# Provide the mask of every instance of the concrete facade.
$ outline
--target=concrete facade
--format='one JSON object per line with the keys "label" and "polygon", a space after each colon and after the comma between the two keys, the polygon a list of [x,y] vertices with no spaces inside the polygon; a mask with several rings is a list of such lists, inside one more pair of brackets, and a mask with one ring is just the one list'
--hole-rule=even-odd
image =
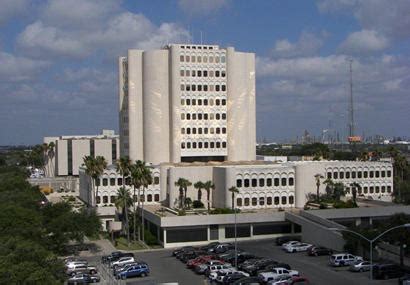
{"label": "concrete facade", "polygon": [[119,142],[119,136],[114,134],[114,131],[104,129],[101,135],[68,136],[52,137],[44,137],[43,142],[49,144],[50,142],[54,142],[55,146],[52,156],[48,156],[46,160],[47,162],[46,169],[49,177],[70,176],[79,176],[79,168],[83,163],[84,156],[103,156],[109,165],[113,163],[119,158],[120,147]]}
{"label": "concrete facade", "polygon": [[233,48],[223,49],[215,45],[181,45],[171,44],[159,50],[144,51],[140,50],[129,50],[127,57],[119,58],[119,102],[121,156],[129,156],[131,160],[143,160],[155,164],[171,162],[176,163],[183,161],[235,161],[255,159],[255,128],[255,57],[253,53],[236,52]]}

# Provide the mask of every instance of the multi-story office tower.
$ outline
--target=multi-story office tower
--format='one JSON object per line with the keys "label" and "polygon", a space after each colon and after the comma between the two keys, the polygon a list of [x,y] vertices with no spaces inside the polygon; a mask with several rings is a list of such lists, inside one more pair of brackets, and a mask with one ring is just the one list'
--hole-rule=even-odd
{"label": "multi-story office tower", "polygon": [[255,58],[253,53],[236,52],[233,47],[222,49],[215,45],[177,45],[171,44],[159,50],[144,51],[140,50],[128,50],[128,56],[119,58],[119,100],[121,155],[128,155],[131,160],[141,159],[156,164],[164,162],[225,161],[255,160]]}

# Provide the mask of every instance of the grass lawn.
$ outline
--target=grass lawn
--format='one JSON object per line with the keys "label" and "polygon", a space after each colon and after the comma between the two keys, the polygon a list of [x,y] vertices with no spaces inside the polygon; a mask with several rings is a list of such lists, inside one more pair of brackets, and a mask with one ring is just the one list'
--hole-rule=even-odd
{"label": "grass lawn", "polygon": [[131,240],[129,248],[127,245],[127,241],[126,238],[122,237],[116,239],[117,243],[116,248],[120,250],[139,250],[146,249],[146,247],[145,247],[137,241],[137,242],[133,243]]}

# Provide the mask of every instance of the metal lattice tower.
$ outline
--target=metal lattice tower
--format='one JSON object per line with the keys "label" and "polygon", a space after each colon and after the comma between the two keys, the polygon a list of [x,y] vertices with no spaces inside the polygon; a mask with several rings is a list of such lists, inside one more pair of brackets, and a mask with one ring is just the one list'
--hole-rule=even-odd
{"label": "metal lattice tower", "polygon": [[349,58],[351,59],[348,59],[349,63],[350,79],[350,92],[348,110],[349,121],[348,123],[349,133],[349,137],[353,137],[355,134],[354,125],[355,127],[354,118],[353,91],[352,65],[353,59]]}

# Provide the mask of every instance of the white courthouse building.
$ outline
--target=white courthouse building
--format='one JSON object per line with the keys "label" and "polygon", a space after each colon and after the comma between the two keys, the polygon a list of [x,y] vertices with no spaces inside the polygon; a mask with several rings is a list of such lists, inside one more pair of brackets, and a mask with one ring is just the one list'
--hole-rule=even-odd
{"label": "white courthouse building", "polygon": [[[153,182],[141,198],[145,201],[145,225],[165,248],[190,243],[203,243],[213,240],[232,240],[234,215],[210,215],[206,214],[179,216],[170,213],[178,207],[179,189],[174,183],[180,178],[188,179],[191,183],[212,181],[216,187],[211,191],[209,201],[212,208],[231,208],[232,196],[228,189],[234,185],[240,191],[235,197],[234,206],[240,209],[238,235],[242,239],[271,237],[279,234],[300,232],[300,227],[286,220],[284,212],[304,208],[309,193],[316,193],[316,173],[323,176],[322,182],[327,178],[345,185],[347,192],[346,197],[351,197],[351,183],[361,184],[357,196],[370,197],[374,200],[391,201],[393,184],[392,166],[391,162],[327,161],[305,161],[289,162],[286,157],[283,161],[256,160],[255,89],[255,57],[253,53],[238,52],[232,47],[224,48],[214,45],[171,44],[157,50],[129,50],[127,56],[119,58],[119,81],[120,155],[129,157],[132,161],[143,160],[152,166]],[[107,223],[114,218],[115,210],[114,203],[117,190],[122,184],[122,178],[111,165],[98,180],[99,196],[97,200],[98,211]],[[90,179],[81,168],[80,173],[80,197],[90,204]],[[198,200],[198,191],[193,185],[188,187],[187,196],[193,200]],[[201,201],[206,205],[208,201],[206,193],[203,188]],[[169,209],[169,213],[160,215],[157,211],[163,207]],[[321,183],[319,191],[325,194],[325,185]]]}

